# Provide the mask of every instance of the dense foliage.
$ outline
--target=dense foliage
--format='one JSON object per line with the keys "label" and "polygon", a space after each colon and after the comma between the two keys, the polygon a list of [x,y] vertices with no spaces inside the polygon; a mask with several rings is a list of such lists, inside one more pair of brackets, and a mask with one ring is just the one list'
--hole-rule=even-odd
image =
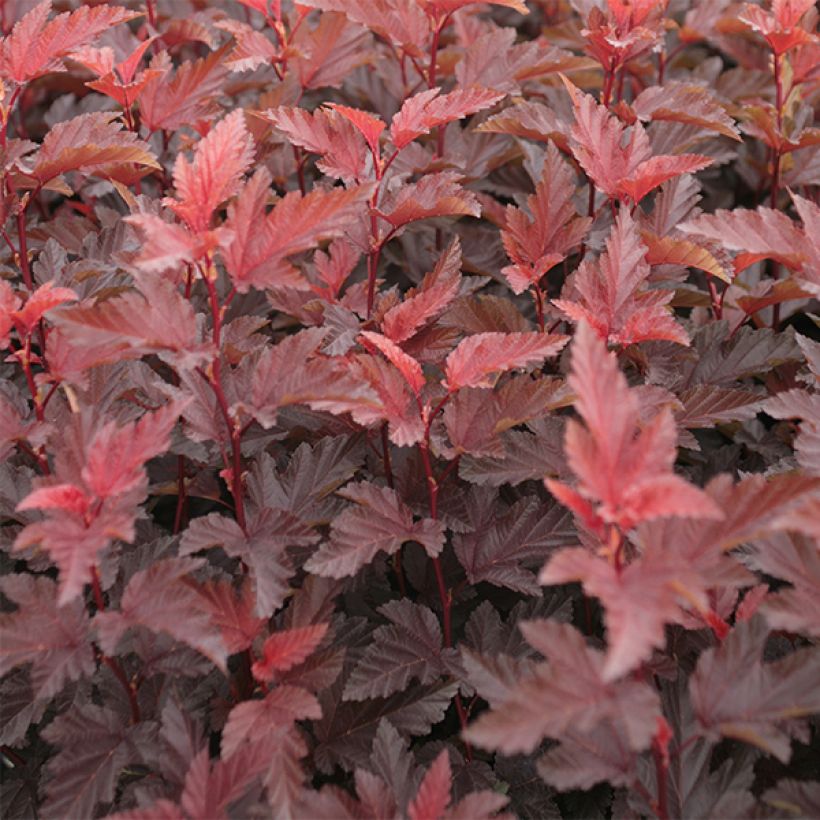
{"label": "dense foliage", "polygon": [[820,210],[818,13],[810,0],[735,3],[725,0],[135,0],[5,0],[0,17],[0,342],[0,515],[0,709],[4,818],[334,818],[783,817],[820,815],[820,648]]}

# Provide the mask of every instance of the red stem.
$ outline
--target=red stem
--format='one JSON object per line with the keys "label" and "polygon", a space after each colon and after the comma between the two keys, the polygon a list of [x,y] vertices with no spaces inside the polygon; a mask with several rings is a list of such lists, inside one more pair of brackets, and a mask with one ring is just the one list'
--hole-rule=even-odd
{"label": "red stem", "polygon": [[545,333],[544,308],[543,294],[537,282],[533,287],[532,292],[535,303],[537,322],[541,333]]}
{"label": "red stem", "polygon": [[20,267],[26,287],[30,291],[34,290],[33,281],[29,265],[27,245],[26,227],[25,206],[22,206],[17,213],[17,225],[19,244],[19,251]]}
{"label": "red stem", "polygon": [[655,763],[657,786],[657,806],[655,810],[659,820],[669,820],[668,801],[668,780],[667,776],[668,772],[667,765],[662,751],[659,747],[658,743],[654,741],[652,749],[653,757]]}
{"label": "red stem", "polygon": [[[780,186],[781,154],[780,141],[782,137],[783,102],[783,90],[780,63],[780,55],[773,53],[773,65],[776,94],[776,114],[778,145],[773,150],[773,156],[772,179],[770,197],[770,204],[772,209],[776,210]],[[780,322],[780,303],[773,305],[772,328],[776,330]],[[777,280],[780,276],[780,265],[773,260],[771,269],[773,278]]]}
{"label": "red stem", "polygon": [[[118,659],[108,656],[95,647],[101,662],[108,666],[126,692],[130,704],[132,724],[140,723],[141,715],[135,686],[129,681]],[[98,612],[104,612],[106,608],[97,567],[92,565],[91,572],[91,583],[94,600]]]}
{"label": "red stem", "polygon": [[232,458],[225,466],[231,470],[230,490],[233,497],[236,517],[241,528],[246,532],[246,519],[244,510],[242,480],[241,430],[235,419],[231,417],[221,378],[221,353],[220,349],[221,333],[221,311],[214,277],[210,276],[214,267],[210,259],[203,277],[208,291],[213,323],[212,339],[217,352],[212,364],[210,377],[200,369],[213,390],[231,438]]}

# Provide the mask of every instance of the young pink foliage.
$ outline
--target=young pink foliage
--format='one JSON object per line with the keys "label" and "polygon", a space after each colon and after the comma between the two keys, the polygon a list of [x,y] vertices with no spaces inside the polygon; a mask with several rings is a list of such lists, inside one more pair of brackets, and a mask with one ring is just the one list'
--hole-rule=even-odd
{"label": "young pink foliage", "polygon": [[423,778],[416,795],[408,807],[408,817],[412,820],[443,820],[450,798],[452,783],[452,776],[448,752],[444,748],[433,762]]}
{"label": "young pink foliage", "polygon": [[[97,562],[99,553],[115,538],[131,542],[137,505],[144,495],[147,485],[145,462],[166,451],[170,443],[170,434],[185,403],[170,403],[159,410],[145,415],[137,422],[119,426],[113,421],[104,424],[81,443],[80,465],[70,465],[67,459],[63,469],[68,480],[60,484],[45,480],[16,506],[19,511],[42,509],[47,513],[42,521],[29,524],[19,534],[15,542],[16,551],[40,543],[60,571],[58,605],[65,606],[81,594],[84,585],[90,581],[90,572]],[[61,477],[59,469],[54,480]]]}
{"label": "young pink foliage", "polygon": [[634,124],[628,137],[625,126],[590,95],[583,93],[570,83],[565,82],[575,110],[575,122],[572,128],[572,153],[595,185],[612,199],[629,199],[636,204],[652,190],[667,181],[683,174],[698,171],[712,164],[713,160],[709,157],[692,154],[673,156],[653,156],[648,135],[639,121]]}
{"label": "young pink foliage", "polygon": [[376,333],[365,331],[361,335],[365,345],[379,350],[400,372],[417,397],[426,382],[420,365],[417,361],[407,354],[396,344],[386,337]]}
{"label": "young pink foliage", "polygon": [[397,149],[402,149],[418,137],[429,132],[434,128],[467,116],[490,107],[503,98],[505,94],[479,87],[460,88],[441,96],[439,87],[423,91],[406,100],[399,111],[392,119],[390,129],[391,140]]}
{"label": "young pink foliage", "polygon": [[492,387],[499,373],[530,366],[557,354],[566,344],[569,337],[556,334],[529,333],[481,333],[466,337],[447,357],[445,364],[445,385],[451,393],[465,387]]}
{"label": "young pink foliage", "polygon": [[83,6],[71,12],[65,12],[49,20],[52,4],[51,0],[43,0],[29,11],[14,27],[9,35],[0,42],[0,78],[23,84],[50,72],[64,70],[62,60],[74,50],[92,41],[102,33],[113,26],[132,20],[140,15],[123,8],[108,5],[92,7]]}
{"label": "young pink foliage", "polygon": [[563,160],[553,143],[548,143],[541,179],[533,195],[526,198],[530,216],[524,210],[508,204],[506,211],[506,225],[501,234],[507,256],[513,264],[502,269],[514,293],[521,293],[538,282],[549,269],[563,260],[571,250],[583,240],[592,221],[588,218],[579,216],[573,202],[575,191],[575,178],[568,164]]}
{"label": "young pink foliage", "polygon": [[277,673],[287,671],[305,661],[316,649],[323,639],[328,629],[328,623],[322,623],[273,632],[266,640],[262,649],[262,659],[254,663],[252,669],[254,677],[258,680],[270,682],[275,679]]}
{"label": "young pink foliage", "polygon": [[586,525],[602,533],[605,524],[613,524],[623,530],[630,529],[640,522],[659,517],[722,518],[722,511],[700,490],[674,474],[673,467],[676,456],[677,432],[670,409],[664,408],[647,424],[640,424],[638,394],[630,389],[618,366],[615,354],[607,351],[605,344],[584,321],[578,325],[573,345],[572,372],[568,382],[576,395],[575,406],[585,425],[573,420],[567,422],[565,448],[570,467],[580,482],[575,489],[553,479],[545,479],[545,485],[561,502],[573,509]]}
{"label": "young pink foliage", "polygon": [[636,225],[626,209],[622,208],[606,244],[606,251],[595,261],[585,259],[574,275],[571,295],[575,297],[553,300],[553,304],[574,322],[587,322],[601,338],[613,344],[627,345],[650,340],[665,340],[684,345],[689,345],[689,337],[666,307],[674,295],[673,291],[644,288],[651,269],[646,260],[647,249],[642,241]]}
{"label": "young pink foliage", "polygon": [[253,159],[253,141],[245,125],[243,112],[239,110],[233,112],[222,120],[197,144],[193,162],[189,162],[182,152],[178,155],[173,174],[177,199],[165,199],[166,205],[196,233],[209,229],[214,209],[239,191],[241,178],[248,170]]}

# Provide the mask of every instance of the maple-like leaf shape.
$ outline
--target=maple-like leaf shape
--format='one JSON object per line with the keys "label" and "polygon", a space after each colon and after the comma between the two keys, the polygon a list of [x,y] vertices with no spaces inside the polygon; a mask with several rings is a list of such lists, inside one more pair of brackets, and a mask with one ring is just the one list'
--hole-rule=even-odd
{"label": "maple-like leaf shape", "polygon": [[681,231],[718,241],[727,249],[740,252],[733,263],[738,273],[761,259],[771,258],[794,270],[800,271],[811,254],[805,235],[796,222],[780,211],[765,207],[760,207],[755,210],[739,208],[731,211],[721,209],[712,214],[703,214],[678,226]]}
{"label": "maple-like leaf shape", "polygon": [[130,291],[112,298],[99,300],[92,305],[80,304],[61,311],[54,316],[55,323],[70,333],[70,338],[73,344],[86,350],[99,348],[102,353],[110,354],[110,348],[118,352],[118,358],[135,357],[153,353],[178,368],[192,369],[212,357],[213,353],[211,346],[201,341],[195,312],[190,302],[170,283],[156,279],[150,283],[141,283],[142,292]]}
{"label": "maple-like leaf shape", "polygon": [[489,394],[483,388],[464,388],[458,391],[446,405],[443,418],[448,437],[456,454],[483,455],[502,458],[504,453],[503,433],[520,424],[541,418],[550,411],[568,405],[569,397],[563,382],[555,379],[545,378],[534,380],[525,374],[505,379],[503,386]]}
{"label": "maple-like leaf shape", "polygon": [[262,648],[262,659],[253,664],[252,673],[257,680],[270,682],[276,678],[277,673],[286,671],[300,664],[310,657],[322,641],[328,629],[328,623],[321,623],[275,631],[267,638]]}
{"label": "maple-like leaf shape", "polygon": [[223,61],[230,46],[227,45],[199,60],[182,62],[177,69],[172,70],[170,57],[163,51],[152,59],[148,69],[155,72],[143,89],[139,103],[141,121],[151,132],[160,130],[173,131],[185,125],[192,125],[214,117],[219,110],[214,101],[222,92],[228,70]]}
{"label": "maple-like leaf shape", "polygon": [[265,623],[265,619],[255,616],[255,598],[252,586],[249,582],[243,582],[240,588],[237,592],[231,583],[224,581],[216,581],[202,585],[199,589],[203,604],[207,609],[212,624],[218,627],[229,655],[240,652],[250,647]]}
{"label": "maple-like leaf shape", "polygon": [[648,231],[641,231],[641,238],[646,248],[646,261],[651,265],[674,264],[697,268],[719,278],[728,284],[732,282],[734,271],[729,271],[710,251],[690,240],[675,236],[660,236]]}
{"label": "maple-like leaf shape", "polygon": [[373,332],[365,331],[360,334],[360,338],[365,346],[377,349],[382,352],[386,359],[397,368],[417,397],[421,391],[425,384],[425,379],[420,363],[406,353],[396,344],[385,336]]}
{"label": "maple-like leaf shape", "polygon": [[474,681],[479,693],[490,701],[491,710],[482,715],[464,731],[465,738],[480,747],[498,751],[506,755],[532,752],[545,737],[561,738],[568,730],[587,732],[614,720],[623,727],[621,741],[637,752],[649,747],[661,709],[657,693],[643,681],[626,679],[609,683],[603,678],[604,654],[587,645],[582,634],[572,626],[551,620],[521,621],[519,627],[529,643],[546,658],[545,662],[522,666],[506,678],[496,676],[480,657],[467,650],[462,652],[470,680]]}
{"label": "maple-like leaf shape", "polygon": [[368,149],[366,142],[361,132],[349,118],[330,108],[321,108],[311,113],[302,108],[281,106],[264,112],[262,116],[274,125],[277,130],[286,136],[289,142],[321,157],[316,166],[326,175],[343,180],[347,184],[357,182],[365,177]]}
{"label": "maple-like leaf shape", "polygon": [[556,504],[546,504],[530,497],[520,499],[502,517],[497,517],[494,507],[488,504],[482,509],[488,520],[479,520],[474,532],[455,535],[453,542],[454,550],[471,584],[487,582],[530,595],[539,595],[540,591],[532,569],[541,566],[546,557],[556,548],[577,542],[568,511]]}
{"label": "maple-like leaf shape", "polygon": [[391,122],[390,131],[391,140],[397,149],[401,149],[418,137],[429,132],[434,128],[449,122],[461,119],[469,115],[490,107],[506,95],[490,89],[475,87],[460,87],[440,97],[440,88],[434,88],[420,92],[406,100]]}
{"label": "maple-like leaf shape", "polygon": [[[66,450],[55,474],[42,480],[17,506],[18,511],[38,509],[45,511],[45,519],[27,525],[17,536],[14,549],[19,550],[40,543],[60,570],[57,606],[64,606],[80,595],[100,552],[115,538],[129,542],[133,539],[137,505],[143,500],[147,487],[146,462],[167,450],[170,444],[170,434],[186,402],[169,404],[135,422],[119,426],[113,420],[95,430],[83,430],[77,453]],[[76,424],[80,427],[84,422],[80,417]]]}
{"label": "maple-like leaf shape", "polygon": [[371,637],[372,643],[367,647],[347,679],[343,693],[343,700],[361,701],[372,698],[385,697],[407,689],[411,680],[416,679],[422,684],[429,684],[447,670],[442,658],[442,639],[441,628],[435,615],[428,607],[405,600],[396,600],[383,605],[378,610],[392,623],[376,628]]}
{"label": "maple-like leaf shape", "polygon": [[685,331],[677,322],[666,306],[675,294],[672,290],[648,290],[644,286],[651,271],[645,257],[647,249],[643,243],[634,221],[626,209],[622,208],[606,244],[606,250],[597,260],[585,259],[573,276],[571,293],[577,297],[553,300],[553,304],[574,322],[586,321],[601,338],[614,344],[627,345],[650,340],[667,340],[688,346],[689,339]]}
{"label": "maple-like leaf shape", "polygon": [[233,112],[222,120],[197,144],[193,162],[189,162],[182,152],[178,155],[174,168],[173,176],[177,199],[166,199],[165,203],[196,232],[205,231],[209,227],[212,215],[217,206],[231,197],[238,191],[241,178],[248,169],[253,159],[253,141],[246,128],[243,111],[239,110]]}
{"label": "maple-like leaf shape", "polygon": [[18,162],[20,184],[24,187],[51,187],[61,191],[71,191],[59,177],[67,172],[78,171],[104,178],[117,179],[124,168],[127,174],[133,165],[157,169],[161,168],[149,146],[132,132],[123,130],[123,124],[115,119],[117,114],[109,112],[95,112],[81,115],[54,125],[46,136],[37,152]]}
{"label": "maple-like leaf shape", "polygon": [[772,628],[820,637],[820,552],[812,539],[796,533],[778,533],[756,541],[744,556],[744,562],[768,575],[788,581],[792,586],[767,594],[759,608]]}
{"label": "maple-like leaf shape", "polygon": [[633,112],[642,120],[683,122],[716,132],[739,142],[741,138],[733,120],[727,113],[725,108],[705,86],[676,82],[668,82],[661,86],[648,86],[637,96],[632,104]]}
{"label": "maple-like leaf shape", "polygon": [[592,731],[582,732],[571,729],[562,735],[561,742],[548,750],[536,763],[537,772],[546,783],[559,791],[586,790],[604,781],[614,786],[628,787],[634,783],[637,776],[635,755],[626,748],[620,740],[617,726],[610,724],[601,724]]}
{"label": "maple-like leaf shape", "polygon": [[[381,409],[381,403],[369,384],[361,380],[338,360],[317,355],[318,349],[324,338],[325,329],[311,328],[286,338],[277,345],[266,348],[256,365],[251,383],[251,406],[249,410],[264,427],[271,427],[275,422],[280,407],[296,404],[305,404],[316,410],[338,414],[351,412],[356,419],[361,412],[364,424],[372,413]],[[303,366],[297,369],[292,366],[294,361],[304,362]]]}
{"label": "maple-like leaf shape", "polygon": [[62,287],[54,287],[53,282],[48,282],[40,286],[28,297],[23,305],[10,286],[4,279],[1,286],[2,290],[0,297],[0,346],[5,346],[5,339],[13,325],[21,339],[28,337],[46,313],[66,302],[75,300],[79,297],[74,290]]}
{"label": "maple-like leaf shape", "polygon": [[439,216],[469,216],[478,217],[482,211],[476,195],[458,184],[462,178],[459,174],[449,171],[426,174],[418,181],[403,186],[389,196],[385,196],[376,212],[382,218],[392,225],[391,235],[398,235],[400,228],[414,221]]}
{"label": "maple-like leaf shape", "polygon": [[462,258],[461,245],[457,236],[442,254],[432,271],[426,274],[419,287],[406,293],[402,302],[390,308],[382,318],[383,334],[398,345],[412,337],[424,326],[439,316],[457,296],[461,279],[460,273]]}
{"label": "maple-like leaf shape", "polygon": [[18,607],[16,611],[0,613],[0,627],[3,637],[0,647],[0,676],[19,666],[30,663],[31,690],[35,699],[49,699],[60,693],[67,682],[78,680],[93,673],[95,669],[94,657],[90,642],[89,622],[82,603],[75,601],[63,607],[57,607],[56,583],[50,578],[25,574],[4,576],[0,581],[0,591]]}
{"label": "maple-like leaf shape", "polygon": [[55,718],[42,732],[42,738],[59,750],[48,762],[47,769],[49,776],[45,801],[41,808],[42,816],[52,818],[98,817],[98,804],[111,804],[114,798],[121,770],[129,764],[149,764],[155,727],[146,721],[129,727],[120,714],[110,709],[86,701],[66,710]]}
{"label": "maple-like leaf shape", "polygon": [[354,125],[363,136],[371,150],[375,161],[378,161],[380,151],[379,146],[379,136],[386,127],[386,123],[376,116],[368,112],[329,102],[328,107],[340,114]]}
{"label": "maple-like leaf shape", "polygon": [[281,685],[270,690],[264,699],[246,701],[235,706],[229,714],[222,735],[222,754],[224,759],[230,759],[246,744],[264,740],[267,735],[282,737],[292,730],[294,721],[308,719],[318,720],[323,715],[319,703],[314,695],[299,687]]}
{"label": "maple-like leaf shape", "polygon": [[578,327],[573,347],[572,372],[568,382],[577,395],[575,406],[586,426],[570,419],[566,429],[565,449],[570,466],[580,482],[576,490],[552,479],[545,479],[546,486],[560,501],[571,508],[590,527],[602,532],[604,524],[614,524],[626,531],[640,522],[660,517],[722,518],[722,511],[705,493],[674,474],[673,467],[676,455],[677,432],[671,410],[667,406],[641,429],[637,392],[629,388],[613,353],[607,351],[605,344],[586,323],[582,322]]}
{"label": "maple-like leaf shape", "polygon": [[451,798],[452,776],[448,750],[444,748],[433,762],[422,780],[416,795],[408,806],[407,813],[409,820],[442,820]]}
{"label": "maple-like leaf shape", "polygon": [[298,74],[300,85],[306,89],[316,89],[326,87],[338,88],[354,69],[370,61],[369,34],[364,28],[348,20],[345,15],[337,12],[326,12],[321,15],[317,26],[312,30],[303,25],[297,31],[291,31],[290,41],[300,53],[288,64]]}
{"label": "maple-like leaf shape", "polygon": [[693,154],[652,156],[649,138],[640,122],[635,123],[628,138],[625,126],[603,106],[597,103],[593,97],[580,91],[570,83],[565,83],[574,103],[576,121],[572,128],[571,148],[573,154],[595,185],[612,199],[627,198],[636,203],[652,190],[670,179],[705,168],[713,162],[712,158]]}
{"label": "maple-like leaf shape", "polygon": [[766,413],[777,419],[789,419],[794,418],[802,420],[794,445],[798,462],[807,472],[820,475],[820,394],[806,390],[792,389],[777,394],[766,401],[763,407]]}
{"label": "maple-like leaf shape", "polygon": [[[184,811],[184,817],[229,820],[228,806],[242,798],[254,783],[272,764],[279,743],[277,738],[271,736],[256,743],[247,743],[228,759],[220,758],[212,762],[207,747],[202,749],[193,759],[185,777],[183,790],[180,799],[180,806]],[[151,814],[150,820],[155,820]]]}
{"label": "maple-like leaf shape", "polygon": [[267,170],[260,170],[244,187],[234,204],[229,208],[226,226],[233,234],[222,246],[221,254],[233,283],[239,292],[246,292],[250,287],[261,288],[283,286],[307,289],[308,285],[287,257],[314,248],[320,241],[340,237],[360,219],[369,190],[367,186],[312,191],[305,195],[290,191],[266,216],[265,212],[271,179]]}
{"label": "maple-like leaf shape", "polygon": [[418,3],[408,3],[403,0],[306,0],[300,5],[325,11],[342,12],[353,22],[364,26],[394,45],[402,48],[410,55],[421,57],[425,50],[430,32],[430,20]]}
{"label": "maple-like leaf shape", "polygon": [[798,25],[800,19],[807,10],[816,4],[808,0],[774,0],[771,13],[756,5],[745,4],[738,15],[738,19],[762,35],[777,57],[797,46],[812,42],[816,38],[810,32]]}
{"label": "maple-like leaf shape", "polygon": [[215,27],[228,32],[234,37],[235,43],[234,48],[229,57],[225,59],[224,64],[233,71],[238,72],[250,71],[262,66],[268,66],[276,62],[280,56],[279,50],[264,32],[255,30],[251,26],[233,19],[227,19],[215,22]]}
{"label": "maple-like leaf shape", "polygon": [[440,522],[428,518],[414,523],[412,512],[402,501],[395,490],[364,482],[345,486],[338,494],[356,503],[356,507],[349,507],[333,520],[329,539],[305,562],[305,569],[319,575],[338,578],[354,575],[360,568],[368,563],[381,551],[391,555],[407,541],[417,541],[433,556],[439,555],[444,543],[444,531]]}
{"label": "maple-like leaf shape", "polygon": [[578,215],[574,204],[575,178],[568,164],[562,160],[554,143],[548,143],[542,174],[534,194],[526,199],[531,217],[524,210],[508,204],[506,211],[506,224],[501,235],[507,255],[513,264],[501,270],[517,295],[539,280],[552,267],[565,259],[571,249],[583,241],[592,220]]}
{"label": "maple-like leaf shape", "polygon": [[712,579],[701,574],[696,567],[672,553],[666,553],[654,549],[619,571],[606,559],[596,556],[583,547],[560,551],[548,561],[539,578],[542,584],[558,584],[582,582],[586,594],[598,598],[604,606],[608,649],[602,676],[605,681],[616,680],[650,658],[653,649],[665,647],[665,623],[680,621],[684,618],[683,606],[693,606],[708,618],[710,609],[707,591]]}
{"label": "maple-like leaf shape", "polygon": [[123,8],[109,5],[83,6],[71,12],[65,12],[48,21],[52,6],[51,0],[44,0],[29,11],[13,28],[10,34],[0,42],[0,78],[7,79],[21,85],[50,72],[64,70],[61,58],[91,41],[108,29],[120,23],[129,21],[141,15]]}
{"label": "maple-like leaf shape", "polygon": [[180,555],[186,555],[219,546],[231,557],[240,558],[248,567],[253,581],[256,601],[255,611],[258,616],[267,618],[282,605],[288,592],[288,582],[294,571],[286,551],[287,546],[306,546],[315,542],[317,537],[313,530],[294,515],[281,509],[265,508],[253,513],[244,531],[236,521],[216,513],[194,519],[183,534],[180,544]]}
{"label": "maple-like leaf shape", "polygon": [[227,651],[221,634],[214,627],[207,599],[203,597],[191,574],[205,563],[201,559],[183,558],[171,558],[155,562],[146,570],[140,570],[131,577],[123,594],[119,611],[109,610],[97,613],[94,620],[101,646],[106,653],[115,656],[120,639],[129,628],[140,626],[157,633],[166,633],[176,640],[187,644],[208,658],[222,671],[226,671]]}
{"label": "maple-like leaf shape", "polygon": [[756,746],[787,764],[792,753],[788,722],[820,711],[820,689],[816,686],[820,671],[820,653],[815,646],[797,650],[771,663],[763,663],[763,653],[769,630],[762,617],[758,616],[749,621],[737,624],[720,646],[708,650],[701,655],[689,684],[694,715],[702,731],[710,738],[730,737]]}
{"label": "maple-like leaf shape", "polygon": [[451,393],[464,387],[479,387],[488,388],[493,386],[499,373],[530,366],[556,354],[566,345],[569,337],[562,335],[530,332],[526,333],[479,333],[467,337],[448,355],[445,364],[446,386]]}

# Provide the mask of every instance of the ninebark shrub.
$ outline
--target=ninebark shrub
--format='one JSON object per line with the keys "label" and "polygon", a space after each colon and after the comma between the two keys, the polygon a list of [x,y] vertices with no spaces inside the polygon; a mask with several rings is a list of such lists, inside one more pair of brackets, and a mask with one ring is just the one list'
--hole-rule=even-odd
{"label": "ninebark shrub", "polygon": [[89,3],[7,0],[0,11],[0,342],[0,515],[0,695],[4,817],[224,818],[782,817],[819,815],[820,633],[820,246],[817,9],[807,0],[759,4],[674,0],[129,0]]}

